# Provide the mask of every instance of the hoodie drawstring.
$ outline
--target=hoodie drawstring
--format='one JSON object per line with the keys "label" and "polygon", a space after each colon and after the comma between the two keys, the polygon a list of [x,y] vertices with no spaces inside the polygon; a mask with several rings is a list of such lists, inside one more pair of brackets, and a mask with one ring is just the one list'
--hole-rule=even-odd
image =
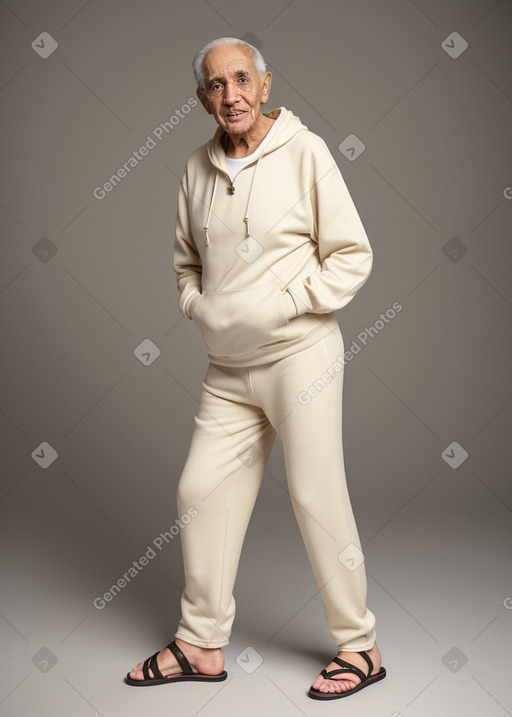
{"label": "hoodie drawstring", "polygon": [[264,155],[263,152],[258,159],[254,170],[249,191],[248,197],[244,219],[243,220],[246,225],[246,238],[250,238],[249,214],[248,215],[249,210],[249,206],[252,193],[252,190],[256,174],[260,161]]}
{"label": "hoodie drawstring", "polygon": [[203,228],[203,230],[205,233],[205,244],[208,245],[210,240],[209,235],[209,224],[213,206],[218,180],[218,172],[216,172],[209,209],[207,217],[206,224]]}
{"label": "hoodie drawstring", "polygon": [[[254,170],[250,186],[244,219],[243,220],[246,225],[246,238],[250,238],[249,209],[250,201],[254,182],[256,174],[260,161],[264,155],[263,152],[258,159]],[[210,241],[209,232],[209,224],[218,183],[218,169],[216,172],[214,184],[207,217],[206,224],[203,228],[205,235],[205,245],[209,245]]]}

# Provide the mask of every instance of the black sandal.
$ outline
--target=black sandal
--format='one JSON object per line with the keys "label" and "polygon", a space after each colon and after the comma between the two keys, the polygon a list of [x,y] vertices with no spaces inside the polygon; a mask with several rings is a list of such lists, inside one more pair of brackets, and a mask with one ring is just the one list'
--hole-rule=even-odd
{"label": "black sandal", "polygon": [[361,681],[355,688],[341,692],[322,692],[311,686],[307,696],[320,700],[327,700],[336,699],[348,696],[374,683],[383,679],[386,675],[386,671],[384,667],[380,668],[379,672],[373,675],[370,675],[374,668],[373,663],[366,651],[357,652],[365,659],[369,667],[368,675],[365,675],[362,670],[348,662],[347,662],[336,656],[332,661],[340,665],[341,669],[332,670],[328,672],[324,668],[320,674],[325,679],[330,679],[336,674],[343,673],[347,674],[352,673],[359,677]]}
{"label": "black sandal", "polygon": [[[183,673],[172,673],[166,677],[164,677],[158,667],[157,660],[158,652],[145,660],[142,669],[145,679],[141,680],[130,678],[128,672],[125,680],[126,683],[133,686],[148,686],[166,684],[184,681],[204,681],[213,682],[222,681],[227,678],[227,672],[224,670],[220,673],[216,675],[210,675],[194,672],[189,662],[174,640],[167,647],[175,657]],[[154,674],[152,678],[149,673],[150,668]]]}

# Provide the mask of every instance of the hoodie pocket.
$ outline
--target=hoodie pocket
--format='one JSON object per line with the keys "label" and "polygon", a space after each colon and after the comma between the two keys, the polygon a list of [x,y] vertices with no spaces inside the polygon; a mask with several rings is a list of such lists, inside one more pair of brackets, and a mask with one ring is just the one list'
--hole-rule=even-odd
{"label": "hoodie pocket", "polygon": [[192,318],[200,330],[209,352],[212,356],[232,358],[247,355],[259,350],[265,351],[265,347],[285,339],[285,328],[289,321],[283,300],[283,293],[280,287],[273,284],[263,286],[259,285],[244,288],[203,293],[193,305],[191,311]]}

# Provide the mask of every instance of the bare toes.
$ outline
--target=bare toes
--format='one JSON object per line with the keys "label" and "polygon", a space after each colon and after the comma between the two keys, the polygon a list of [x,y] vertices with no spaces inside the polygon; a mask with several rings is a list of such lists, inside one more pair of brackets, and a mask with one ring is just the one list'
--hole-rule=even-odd
{"label": "bare toes", "polygon": [[[142,669],[138,669],[138,665],[137,667],[130,671],[129,676],[132,679],[137,680],[141,680],[145,679]],[[149,673],[149,674],[152,679],[153,676],[153,672],[150,668]]]}

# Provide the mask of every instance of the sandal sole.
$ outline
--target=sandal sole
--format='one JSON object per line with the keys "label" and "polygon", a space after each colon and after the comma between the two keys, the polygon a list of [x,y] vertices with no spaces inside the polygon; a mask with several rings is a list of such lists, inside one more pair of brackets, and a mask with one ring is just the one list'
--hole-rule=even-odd
{"label": "sandal sole", "polygon": [[160,679],[140,680],[136,680],[131,678],[127,675],[125,679],[125,683],[134,686],[154,686],[186,681],[211,682],[217,682],[225,680],[228,676],[226,670],[216,675],[205,675],[196,673],[192,675],[182,675],[177,677]]}

